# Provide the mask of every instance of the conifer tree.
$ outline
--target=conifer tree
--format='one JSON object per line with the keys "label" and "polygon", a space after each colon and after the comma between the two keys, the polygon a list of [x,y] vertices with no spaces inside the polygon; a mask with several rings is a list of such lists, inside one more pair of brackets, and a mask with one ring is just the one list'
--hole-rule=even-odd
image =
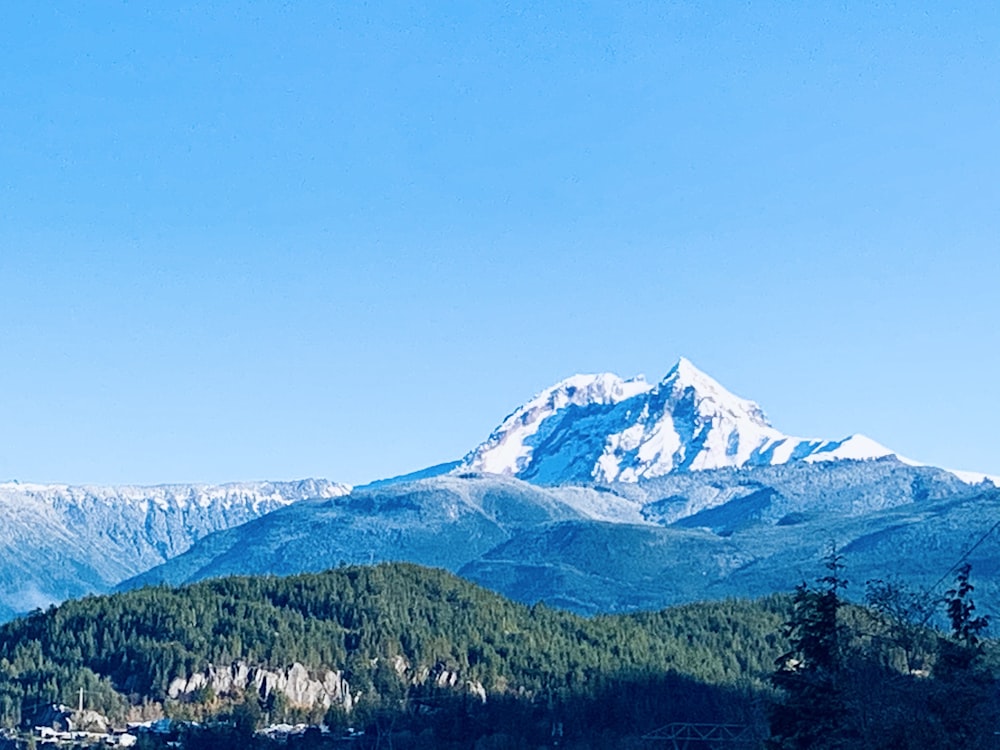
{"label": "conifer tree", "polygon": [[785,627],[785,634],[789,639],[792,648],[777,660],[777,668],[771,678],[772,684],[783,691],[783,699],[772,708],[770,747],[783,750],[836,747],[842,743],[845,709],[839,680],[842,663],[842,630],[838,616],[842,603],[840,592],[848,583],[842,576],[844,567],[841,557],[832,546],[825,560],[826,574],[817,580],[819,586],[813,587],[803,583],[798,586],[794,597],[792,614]]}
{"label": "conifer tree", "polygon": [[988,627],[989,621],[987,616],[974,617],[975,606],[970,596],[975,587],[969,582],[971,563],[965,563],[958,570],[955,587],[946,591],[946,601],[947,613],[951,624],[953,637],[958,643],[970,649],[976,649],[979,644],[979,636]]}

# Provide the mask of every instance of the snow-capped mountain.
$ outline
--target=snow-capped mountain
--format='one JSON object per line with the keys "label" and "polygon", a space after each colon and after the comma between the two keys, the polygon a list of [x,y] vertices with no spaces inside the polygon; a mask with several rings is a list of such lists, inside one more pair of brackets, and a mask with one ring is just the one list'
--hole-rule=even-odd
{"label": "snow-capped mountain", "polygon": [[468,454],[454,471],[478,471],[506,475],[543,483],[560,483],[582,481],[633,482],[681,471],[783,464],[792,460],[817,461],[895,456],[891,450],[860,434],[837,441],[790,437],[771,426],[758,404],[734,395],[683,357],[659,383],[651,384],[640,378],[625,380],[614,374],[577,375],[548,388],[509,415],[487,440]]}
{"label": "snow-capped mountain", "polygon": [[[887,561],[926,585],[920,547],[935,548],[935,567],[981,533],[981,504],[1000,505],[1000,479],[921,467],[860,434],[837,441],[791,437],[771,426],[758,404],[735,395],[682,358],[658,384],[609,374],[574,376],[540,393],[506,418],[490,437],[462,460],[353,488],[325,481],[108,488],[0,483],[0,619],[69,597],[150,581],[178,582],[231,573],[292,573],[352,562],[406,560],[447,567],[526,601],[544,599],[587,612],[651,606],[703,596],[761,593],[788,588],[820,554],[819,543],[834,538],[874,576]],[[752,580],[740,577],[750,565],[762,574]],[[921,557],[896,566],[896,553]],[[655,592],[650,582],[662,580],[667,588]],[[896,548],[881,539],[900,539]]]}
{"label": "snow-capped mountain", "polygon": [[118,582],[186,551],[194,542],[212,532],[228,529],[305,498],[342,496],[351,492],[349,487],[322,479],[293,482],[254,482],[217,485],[181,485],[109,487],[0,483],[0,619],[72,596],[107,590]]}

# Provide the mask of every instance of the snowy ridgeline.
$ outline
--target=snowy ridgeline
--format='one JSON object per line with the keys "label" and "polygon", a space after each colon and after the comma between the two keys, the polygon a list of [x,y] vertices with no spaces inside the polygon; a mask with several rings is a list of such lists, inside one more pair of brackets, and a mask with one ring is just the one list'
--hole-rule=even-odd
{"label": "snowy ridgeline", "polygon": [[108,590],[117,583],[183,552],[204,535],[235,526],[292,503],[311,497],[334,497],[349,493],[350,487],[323,480],[306,480],[299,482],[268,482],[215,485],[167,485],[152,487],[80,487],[9,482],[0,485],[0,610],[3,618],[73,596]]}
{"label": "snowy ridgeline", "polygon": [[[546,389],[509,415],[485,442],[469,453],[455,470],[496,473],[542,483],[634,481],[662,476],[678,471],[775,465],[795,461],[816,462],[894,456],[905,463],[913,463],[860,433],[840,440],[789,437],[773,427],[758,404],[736,396],[683,357],[659,383],[651,384],[640,378],[625,380],[614,374],[576,375]],[[971,483],[981,481],[984,475],[959,474]]]}

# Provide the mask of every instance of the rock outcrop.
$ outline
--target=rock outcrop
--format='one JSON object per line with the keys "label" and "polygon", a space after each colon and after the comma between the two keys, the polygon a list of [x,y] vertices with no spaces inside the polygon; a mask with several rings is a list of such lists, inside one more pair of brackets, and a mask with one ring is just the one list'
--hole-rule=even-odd
{"label": "rock outcrop", "polygon": [[[180,699],[193,696],[202,691],[211,691],[218,695],[230,696],[240,693],[252,692],[263,700],[275,694],[281,694],[294,706],[303,707],[339,705],[350,712],[361,696],[361,691],[352,693],[350,685],[341,671],[327,670],[311,673],[303,664],[295,663],[283,671],[251,666],[240,660],[226,667],[211,666],[205,671],[196,673],[188,677],[179,677],[170,682],[167,692],[169,699]],[[403,680],[414,685],[430,682],[440,688],[463,690],[485,702],[488,695],[485,688],[479,681],[466,680],[457,672],[438,665],[432,668],[424,667],[414,671],[404,657],[396,656],[391,666]]]}
{"label": "rock outcrop", "polygon": [[210,665],[207,671],[196,673],[187,678],[175,678],[168,686],[168,696],[175,699],[191,695],[202,690],[211,690],[220,695],[231,695],[235,693],[253,691],[263,700],[275,693],[284,695],[293,706],[340,705],[350,711],[358,697],[352,694],[349,685],[342,672],[327,670],[314,676],[301,663],[295,663],[284,670],[272,670],[248,665],[243,662],[236,662],[226,668]]}

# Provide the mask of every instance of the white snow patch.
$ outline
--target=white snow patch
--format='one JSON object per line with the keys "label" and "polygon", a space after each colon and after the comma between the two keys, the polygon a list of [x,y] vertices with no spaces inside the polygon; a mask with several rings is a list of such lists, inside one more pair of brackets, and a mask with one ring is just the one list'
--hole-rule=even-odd
{"label": "white snow patch", "polygon": [[968,471],[946,469],[945,470],[959,478],[960,480],[969,484],[979,484],[985,481],[992,483],[995,487],[1000,488],[1000,476]]}
{"label": "white snow patch", "polygon": [[462,469],[505,475],[514,475],[527,465],[532,455],[532,447],[526,444],[546,419],[571,406],[616,404],[650,390],[652,386],[640,377],[625,380],[610,372],[594,375],[575,375],[543,391],[508,416],[486,442],[469,454],[463,462]]}
{"label": "white snow patch", "polygon": [[[896,455],[889,449],[868,437],[860,434],[855,434],[840,442],[826,442],[803,460],[810,462],[816,462],[847,459],[860,460]],[[902,462],[912,464],[915,462],[907,461]]]}

